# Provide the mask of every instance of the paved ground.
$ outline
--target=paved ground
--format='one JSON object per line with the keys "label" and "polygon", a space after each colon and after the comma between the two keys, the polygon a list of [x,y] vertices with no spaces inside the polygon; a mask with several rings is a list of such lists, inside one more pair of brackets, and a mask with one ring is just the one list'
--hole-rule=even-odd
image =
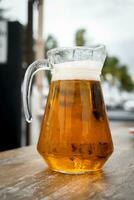
{"label": "paved ground", "polygon": [[113,128],[117,128],[121,126],[126,127],[128,128],[128,132],[130,128],[134,128],[134,122],[128,121],[111,121],[110,119],[109,124],[110,122],[110,127]]}
{"label": "paved ground", "polygon": [[130,112],[118,109],[116,110],[108,110],[108,116],[110,120],[115,121],[130,121],[134,123],[134,112]]}

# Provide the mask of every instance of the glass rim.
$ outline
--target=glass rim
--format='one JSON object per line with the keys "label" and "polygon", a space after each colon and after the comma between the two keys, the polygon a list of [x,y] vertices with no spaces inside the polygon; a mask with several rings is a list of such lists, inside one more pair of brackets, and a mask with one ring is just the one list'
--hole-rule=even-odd
{"label": "glass rim", "polygon": [[48,50],[47,55],[47,56],[51,56],[49,55],[54,54],[61,51],[68,50],[68,51],[71,50],[69,51],[74,50],[78,50],[76,49],[85,50],[94,51],[98,51],[102,49],[106,49],[105,45],[101,44],[96,45],[84,46],[80,46],[66,47],[59,47]]}

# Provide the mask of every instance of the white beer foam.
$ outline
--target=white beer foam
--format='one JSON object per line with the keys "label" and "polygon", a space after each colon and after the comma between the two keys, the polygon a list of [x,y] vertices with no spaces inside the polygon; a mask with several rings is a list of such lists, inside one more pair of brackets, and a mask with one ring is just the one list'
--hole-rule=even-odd
{"label": "white beer foam", "polygon": [[86,60],[82,61],[75,61],[62,63],[58,64],[55,64],[53,69],[52,72],[52,81],[63,80],[100,80],[100,76],[102,67],[103,67],[103,63],[101,62],[89,60]]}

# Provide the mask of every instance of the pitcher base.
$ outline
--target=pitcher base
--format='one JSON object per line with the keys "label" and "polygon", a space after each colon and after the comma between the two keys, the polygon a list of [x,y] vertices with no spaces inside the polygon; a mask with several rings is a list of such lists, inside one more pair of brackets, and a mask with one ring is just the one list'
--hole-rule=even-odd
{"label": "pitcher base", "polygon": [[77,171],[79,172],[75,171],[76,172],[72,171],[62,171],[64,170],[61,171],[53,169],[52,168],[53,171],[65,174],[74,175],[87,174],[94,174],[102,170],[100,169],[92,171],[94,170],[81,171]]}
{"label": "pitcher base", "polygon": [[45,157],[45,159],[47,162],[50,168],[54,171],[55,171],[67,174],[81,174],[90,173],[94,173],[100,170],[101,170],[102,167],[107,159],[106,158],[93,160],[91,159],[83,159],[79,157],[73,158],[75,159],[64,157],[65,158],[61,157],[58,158],[54,156],[47,156],[49,157]]}

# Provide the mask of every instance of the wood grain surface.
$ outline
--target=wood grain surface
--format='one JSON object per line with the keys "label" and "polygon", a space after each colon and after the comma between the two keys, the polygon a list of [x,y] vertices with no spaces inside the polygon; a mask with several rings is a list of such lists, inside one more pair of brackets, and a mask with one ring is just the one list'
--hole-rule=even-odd
{"label": "wood grain surface", "polygon": [[113,154],[104,167],[102,171],[95,174],[75,175],[67,175],[51,171],[44,162],[40,156],[37,152],[35,147],[25,147],[18,149],[4,152],[0,153],[0,200],[90,200],[88,199],[95,200],[107,199],[112,200],[134,200],[134,136],[129,134],[128,133],[128,127],[133,125],[128,123],[127,125],[122,123],[118,123],[111,127],[115,150]]}

